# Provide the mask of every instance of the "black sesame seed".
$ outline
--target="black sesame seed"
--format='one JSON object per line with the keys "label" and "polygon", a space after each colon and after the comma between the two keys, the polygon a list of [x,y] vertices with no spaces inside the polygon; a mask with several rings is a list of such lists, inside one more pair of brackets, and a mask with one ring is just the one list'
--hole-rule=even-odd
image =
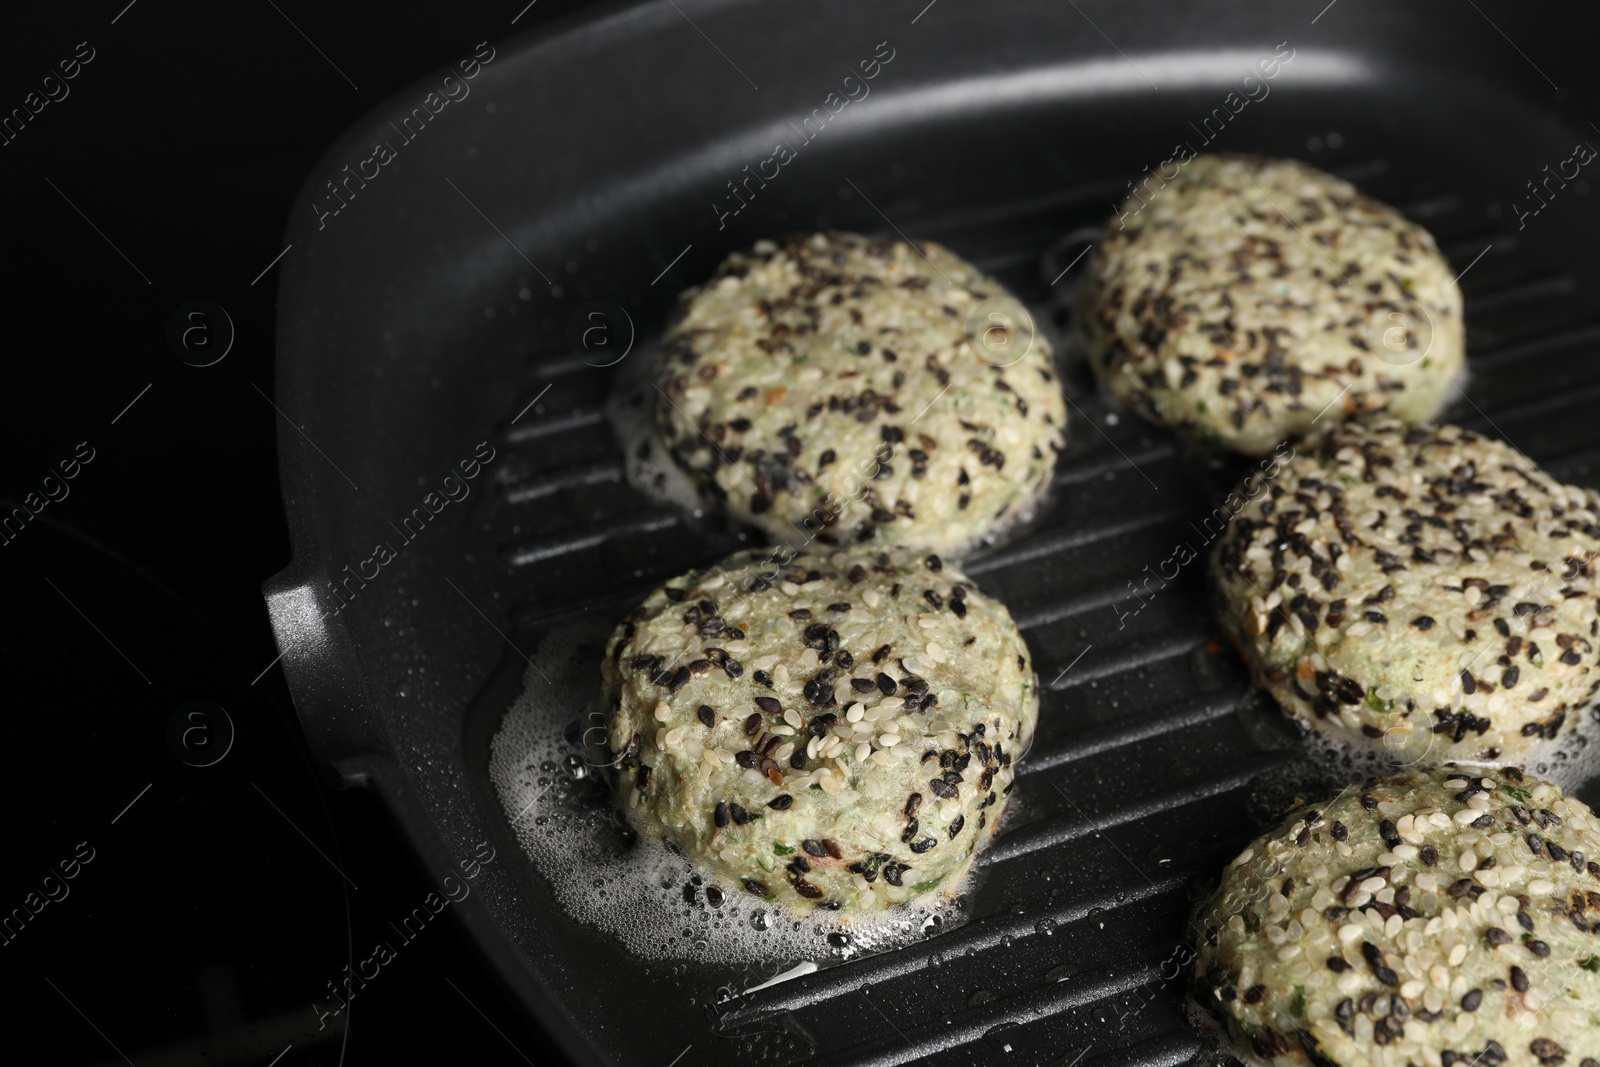
{"label": "black sesame seed", "polygon": [[728,824],[729,816],[728,805],[726,801],[719,801],[714,808],[714,823],[719,828],[724,827]]}
{"label": "black sesame seed", "polygon": [[934,848],[937,844],[937,840],[932,837],[927,837],[910,844],[910,850],[916,854],[922,854]]}
{"label": "black sesame seed", "polygon": [[1488,942],[1491,946],[1498,946],[1511,943],[1513,939],[1511,935],[1503,929],[1493,925],[1486,930],[1485,935]]}
{"label": "black sesame seed", "polygon": [[1481,1005],[1483,997],[1482,990],[1475,988],[1466,993],[1460,1000],[1460,1004],[1463,1010],[1467,1012],[1476,1012]]}
{"label": "black sesame seed", "polygon": [[897,686],[896,682],[888,675],[880,672],[877,676],[876,681],[876,685],[880,692],[886,696],[892,695],[896,692]]}
{"label": "black sesame seed", "polygon": [[1432,617],[1425,615],[1414,618],[1410,624],[1421,630],[1426,631],[1432,628],[1435,624],[1435,620]]}
{"label": "black sesame seed", "polygon": [[743,730],[746,736],[754,736],[761,726],[762,722],[762,718],[760,713],[756,712],[747,717],[743,725]]}
{"label": "black sesame seed", "polygon": [[735,754],[735,761],[741,767],[747,769],[755,769],[759,763],[759,758],[754,751],[744,750]]}
{"label": "black sesame seed", "polygon": [[949,837],[953,839],[959,835],[964,827],[965,820],[964,815],[959,815],[950,824],[948,830]]}
{"label": "black sesame seed", "polygon": [[1437,866],[1439,861],[1439,856],[1437,847],[1431,844],[1426,844],[1420,851],[1420,857],[1425,865],[1431,867]]}
{"label": "black sesame seed", "polygon": [[1510,968],[1510,977],[1513,988],[1519,992],[1527,992],[1529,988],[1529,980],[1524,970],[1518,966],[1512,965]]}
{"label": "black sesame seed", "polygon": [[[1333,956],[1327,958],[1326,965],[1329,970],[1335,973],[1344,973],[1350,969],[1350,964],[1341,957]],[[1345,1004],[1351,1003],[1346,999]]]}
{"label": "black sesame seed", "polygon": [[765,897],[770,893],[765,883],[752,878],[741,878],[742,884],[746,890],[755,895]]}
{"label": "black sesame seed", "polygon": [[802,841],[801,846],[805,853],[811,856],[819,858],[827,856],[827,850],[823,844],[818,840],[814,839],[806,839]]}
{"label": "black sesame seed", "polygon": [[767,806],[776,810],[787,810],[791,808],[793,804],[793,797],[788,794],[780,794],[767,803]]}
{"label": "black sesame seed", "polygon": [[697,713],[699,719],[706,727],[710,728],[715,726],[715,711],[709,706],[703,704],[699,706]]}
{"label": "black sesame seed", "polygon": [[1547,943],[1536,939],[1527,942],[1528,949],[1535,955],[1541,958],[1546,958],[1550,956],[1551,950]]}

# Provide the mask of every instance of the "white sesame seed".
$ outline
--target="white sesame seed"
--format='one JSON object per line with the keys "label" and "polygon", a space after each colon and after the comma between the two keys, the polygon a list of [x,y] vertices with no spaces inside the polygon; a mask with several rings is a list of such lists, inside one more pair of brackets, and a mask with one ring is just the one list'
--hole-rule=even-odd
{"label": "white sesame seed", "polygon": [[899,735],[894,733],[884,733],[879,736],[877,740],[879,745],[884,748],[891,748],[899,744],[901,739]]}
{"label": "white sesame seed", "polygon": [[1366,928],[1364,924],[1348,923],[1340,927],[1338,931],[1338,937],[1341,942],[1351,943],[1366,936]]}
{"label": "white sesame seed", "polygon": [[1555,886],[1551,881],[1541,878],[1535,878],[1528,883],[1527,890],[1530,895],[1537,896],[1547,896],[1554,892]]}
{"label": "white sesame seed", "polygon": [[797,712],[792,708],[784,710],[783,715],[784,721],[797,730],[803,726],[803,721]]}
{"label": "white sesame seed", "polygon": [[666,701],[659,701],[654,709],[654,717],[657,721],[664,722],[668,721],[670,717],[670,707]]}

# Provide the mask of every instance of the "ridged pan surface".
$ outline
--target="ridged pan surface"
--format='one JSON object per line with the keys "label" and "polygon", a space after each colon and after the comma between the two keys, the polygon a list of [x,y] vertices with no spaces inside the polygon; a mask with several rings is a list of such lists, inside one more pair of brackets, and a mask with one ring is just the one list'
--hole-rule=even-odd
{"label": "ridged pan surface", "polygon": [[[624,370],[572,349],[567,326],[586,300],[610,300],[629,312],[643,353],[682,289],[754,239],[826,226],[940,241],[998,276],[1045,317],[1083,270],[1068,234],[1104,225],[1129,183],[1177,147],[1294,156],[1339,173],[1429,227],[1464,278],[1471,377],[1448,417],[1507,439],[1568,481],[1597,484],[1600,316],[1594,312],[1600,220],[1575,182],[1520,222],[1514,205],[1587,134],[1566,120],[1492,27],[1451,5],[1342,2],[1323,15],[1262,2],[1186,14],[1157,4],[917,3],[650,4],[618,9],[539,39],[504,42],[471,82],[471,97],[445,108],[327,218],[313,206],[436,86],[430,77],[377,110],[328,153],[296,205],[280,311],[278,403],[302,432],[281,437],[282,476],[296,559],[266,590],[291,686],[316,754],[345,781],[377,790],[438,879],[489,841],[497,854],[457,913],[525,1006],[577,1062],[645,1065],[741,1063],[1178,1064],[1201,1047],[1182,1014],[1192,898],[1257,829],[1258,779],[1301,755],[1258,707],[1231,653],[1219,651],[1201,564],[1192,564],[1134,614],[1131,590],[1196,532],[1235,471],[1099,400],[1081,366],[1066,366],[1073,421],[1049,507],[1022,536],[968,558],[967,571],[1012,610],[1032,648],[1045,689],[1038,737],[1021,768],[1017,814],[987,852],[966,923],[892,952],[847,961],[728,1002],[717,991],[758,982],[761,968],[644,961],[565,914],[516,841],[487,772],[490,742],[535,645],[552,628],[617,618],[655,584],[722,553],[734,540],[630,488],[603,405]],[[864,97],[845,106],[735,215],[727,185],[773,153],[883,41],[892,52]],[[464,501],[447,504],[408,540],[396,528],[482,441],[496,450]],[[1294,53],[1264,93],[1244,76],[1283,41]],[[375,576],[332,593],[383,541],[399,549]]]}

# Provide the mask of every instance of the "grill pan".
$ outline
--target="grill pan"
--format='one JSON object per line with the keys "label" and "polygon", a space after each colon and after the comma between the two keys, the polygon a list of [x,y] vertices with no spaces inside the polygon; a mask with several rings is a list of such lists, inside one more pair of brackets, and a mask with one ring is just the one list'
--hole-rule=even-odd
{"label": "grill pan", "polygon": [[[516,842],[487,774],[489,743],[539,637],[578,620],[615,619],[658,582],[718,556],[736,541],[630,489],[602,407],[620,369],[593,367],[568,345],[568,321],[584,301],[606,299],[626,308],[644,346],[665,320],[676,292],[755,239],[825,226],[938,240],[997,276],[1061,329],[1079,233],[1103,223],[1128,184],[1177,145],[1298,157],[1347,177],[1430,228],[1464,277],[1471,377],[1450,418],[1508,439],[1565,480],[1597,484],[1600,318],[1592,310],[1600,220],[1576,181],[1519,229],[1511,205],[1586,136],[1492,24],[1455,4],[1243,2],[1204,12],[1148,3],[942,2],[771,4],[685,1],[604,8],[549,35],[504,41],[458,101],[401,144],[398,126],[440,81],[426,78],[365,117],[318,165],[293,209],[279,308],[276,400],[301,432],[280,435],[281,475],[295,558],[265,589],[285,672],[315,754],[337,783],[374,789],[438,880],[488,842],[498,851],[455,912],[536,1023],[578,1063],[897,1063],[1179,1064],[1202,1048],[1182,1014],[1187,910],[1222,861],[1256,833],[1257,782],[1297,757],[1216,638],[1199,563],[1129,618],[1129,585],[1170,555],[1233,477],[1232,467],[1100,403],[1081,367],[1067,367],[1073,420],[1050,507],[1021,537],[968,558],[967,570],[1019,619],[1045,682],[1039,736],[1021,769],[1018,813],[984,856],[968,922],[901,949],[847,962],[728,1000],[761,977],[703,964],[644,962],[566,917]],[[886,40],[895,57],[736,217],[726,185],[757,164]],[[444,506],[409,542],[395,528],[484,440],[496,450],[467,499]],[[381,141],[397,156],[325,219],[313,207]],[[1264,97],[1227,111],[1249,68],[1286,40],[1296,52]],[[385,540],[399,551],[372,579],[349,579]]]}

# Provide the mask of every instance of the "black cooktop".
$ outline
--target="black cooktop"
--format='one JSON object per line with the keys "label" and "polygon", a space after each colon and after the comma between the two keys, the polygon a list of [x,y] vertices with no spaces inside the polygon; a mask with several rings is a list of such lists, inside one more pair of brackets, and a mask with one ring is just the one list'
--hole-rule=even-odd
{"label": "black cooktop", "polygon": [[330,141],[377,102],[427,70],[573,10],[575,2],[315,5],[279,0],[225,6],[118,0],[37,11],[0,34],[0,186],[6,198],[6,319],[10,332],[0,423],[0,665],[7,725],[0,780],[8,833],[0,891],[1,1060],[8,1063],[318,1065],[413,1062],[563,1063],[514,1007],[464,938],[386,815],[366,792],[331,790],[312,766],[276,658],[260,586],[290,558],[277,473],[276,435],[296,432],[273,407],[276,271],[290,200]]}

